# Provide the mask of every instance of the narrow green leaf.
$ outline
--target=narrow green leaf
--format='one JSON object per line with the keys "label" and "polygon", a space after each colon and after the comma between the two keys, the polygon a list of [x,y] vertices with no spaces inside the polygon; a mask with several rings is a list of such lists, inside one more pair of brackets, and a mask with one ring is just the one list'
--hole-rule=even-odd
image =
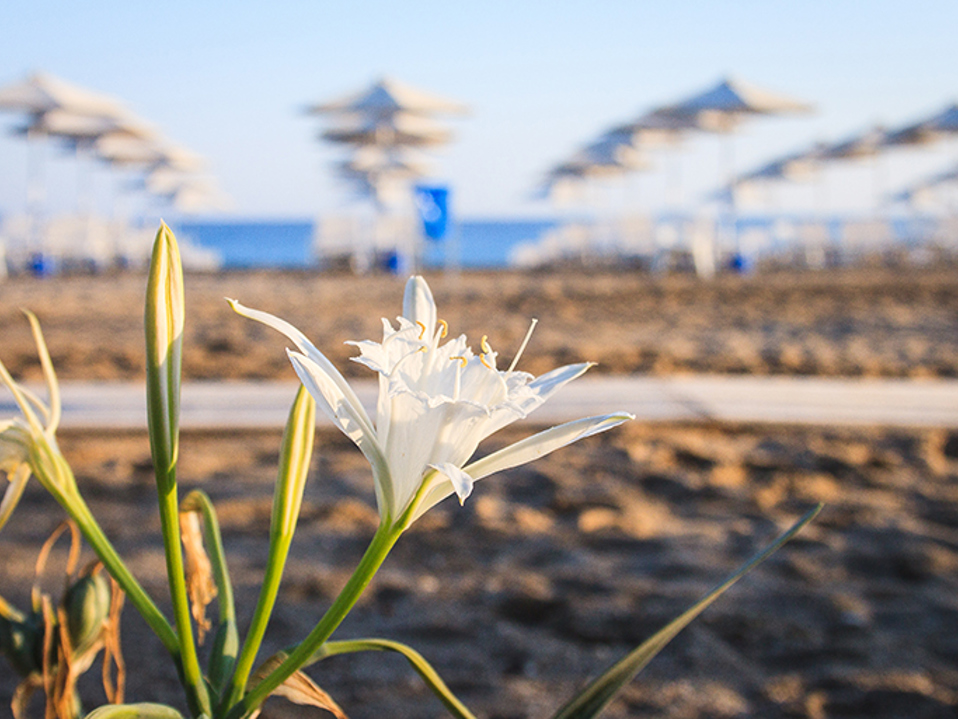
{"label": "narrow green leaf", "polygon": [[416,651],[410,647],[395,641],[373,638],[355,640],[326,642],[313,655],[307,665],[331,656],[348,653],[366,651],[390,651],[402,655],[410,664],[449,711],[451,715],[460,719],[476,719],[469,710],[451,691],[431,665]]}
{"label": "narrow green leaf", "polygon": [[683,613],[610,668],[586,687],[582,692],[567,704],[555,715],[553,719],[590,719],[597,716],[623,686],[629,682],[683,629],[722,594],[746,574],[766,559],[796,534],[818,514],[823,505],[819,504],[810,511],[766,548],[757,554]]}
{"label": "narrow green leaf", "polygon": [[165,705],[150,703],[140,703],[136,704],[112,705],[103,706],[87,714],[85,719],[183,719],[182,715],[174,709]]}
{"label": "narrow green leaf", "polygon": [[228,703],[232,704],[240,700],[247,683],[274,607],[289,550],[298,519],[312,455],[316,421],[316,401],[301,385],[290,411],[284,434],[280,457],[278,476],[273,498],[269,552],[264,579],[249,630],[237,661]]}

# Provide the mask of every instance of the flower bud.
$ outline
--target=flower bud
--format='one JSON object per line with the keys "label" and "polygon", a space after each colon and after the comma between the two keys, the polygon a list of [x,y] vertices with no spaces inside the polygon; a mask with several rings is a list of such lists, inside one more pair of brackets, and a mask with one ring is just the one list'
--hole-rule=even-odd
{"label": "flower bud", "polygon": [[0,616],[0,649],[6,656],[19,675],[25,677],[36,672],[42,672],[43,663],[42,659],[44,627],[42,617],[38,614],[34,614],[19,620]]}
{"label": "flower bud", "polygon": [[68,588],[63,602],[66,613],[68,632],[72,646],[76,649],[82,650],[96,641],[109,617],[111,601],[111,596],[109,582],[100,571],[95,570],[87,575],[82,577]]}
{"label": "flower bud", "polygon": [[166,225],[162,224],[158,232],[154,246],[148,279],[145,318],[147,357],[147,397],[150,439],[158,478],[164,481],[175,466],[177,457],[182,348],[185,307],[182,268],[175,236]]}

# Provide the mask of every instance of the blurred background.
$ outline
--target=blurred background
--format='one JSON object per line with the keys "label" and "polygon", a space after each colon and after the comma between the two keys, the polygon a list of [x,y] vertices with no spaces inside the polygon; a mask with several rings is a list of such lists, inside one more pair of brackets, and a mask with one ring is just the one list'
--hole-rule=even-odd
{"label": "blurred background", "polygon": [[[683,633],[607,711],[609,718],[952,719],[958,700],[958,214],[958,6],[952,0],[475,2],[98,2],[37,1],[5,5],[0,50],[0,251],[0,359],[18,381],[42,381],[33,338],[19,308],[37,313],[65,392],[80,385],[109,398],[101,382],[143,398],[143,269],[160,218],[173,226],[188,270],[183,372],[187,388],[206,382],[237,405],[218,428],[186,428],[178,473],[182,487],[202,486],[217,504],[242,624],[252,615],[263,570],[281,430],[235,426],[247,383],[285,409],[297,383],[279,335],[230,311],[224,296],[273,313],[301,328],[352,381],[376,383],[346,341],[376,337],[400,309],[405,272],[423,269],[449,328],[512,356],[534,317],[541,320],[518,368],[538,375],[569,362],[599,362],[579,386],[640,415],[638,420],[481,483],[465,505],[444,502],[410,529],[340,636],[386,636],[414,644],[477,715],[501,719],[551,715],[576,688],[658,629],[814,503],[828,505],[812,525]],[[347,438],[321,426],[303,510],[268,641],[271,650],[299,641],[342,585],[372,534],[378,519],[368,464]],[[165,611],[166,581],[148,440],[143,423],[62,427],[57,438],[105,531]],[[418,718],[446,714],[406,665],[375,654],[331,660],[309,670],[352,717]],[[51,497],[32,481],[1,537],[0,593],[15,606],[28,606],[37,550],[64,516]],[[164,650],[129,609],[123,626],[131,701],[181,702],[173,667],[154,661]],[[534,414],[479,449],[489,451],[542,428]],[[276,702],[262,717],[315,717],[321,712]],[[0,707],[9,704],[20,678],[0,669]]]}
{"label": "blurred background", "polygon": [[0,51],[0,230],[12,270],[36,262],[96,265],[139,263],[144,241],[135,231],[163,217],[197,246],[187,259],[197,267],[290,266],[408,267],[421,262],[471,267],[536,266],[586,258],[666,269],[688,265],[705,277],[730,265],[739,270],[766,260],[820,266],[904,247],[922,262],[933,252],[953,251],[958,134],[952,28],[958,11],[949,1],[828,2],[778,3],[691,2],[676,4],[495,2],[465,8],[438,2],[335,4],[305,2],[150,5],[107,3],[89,7],[44,1],[10,7],[3,21],[10,32]]}

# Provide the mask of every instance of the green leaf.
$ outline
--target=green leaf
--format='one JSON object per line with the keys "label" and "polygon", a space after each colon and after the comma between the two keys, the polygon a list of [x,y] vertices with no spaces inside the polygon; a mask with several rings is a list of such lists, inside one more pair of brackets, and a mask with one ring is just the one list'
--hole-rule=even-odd
{"label": "green leaf", "polygon": [[286,562],[298,519],[312,455],[316,422],[316,401],[301,385],[288,415],[281,449],[278,476],[273,499],[268,559],[259,597],[244,644],[237,660],[228,703],[235,703],[241,698],[272,614]]}
{"label": "green leaf", "polygon": [[767,547],[752,558],[683,613],[610,668],[586,687],[582,692],[567,704],[555,715],[553,719],[590,719],[597,716],[622,688],[629,682],[683,629],[730,587],[751,570],[766,559],[796,534],[818,514],[823,505],[819,504]]}
{"label": "green leaf", "polygon": [[401,643],[384,639],[370,638],[345,641],[326,642],[313,655],[307,665],[328,657],[340,654],[364,651],[390,651],[400,654],[406,659],[453,716],[459,719],[476,719],[468,709],[451,691],[431,665],[416,651],[410,647]]}
{"label": "green leaf", "polygon": [[140,703],[136,704],[112,705],[103,706],[86,715],[85,719],[183,719],[182,715],[174,709],[165,705],[150,703]]}

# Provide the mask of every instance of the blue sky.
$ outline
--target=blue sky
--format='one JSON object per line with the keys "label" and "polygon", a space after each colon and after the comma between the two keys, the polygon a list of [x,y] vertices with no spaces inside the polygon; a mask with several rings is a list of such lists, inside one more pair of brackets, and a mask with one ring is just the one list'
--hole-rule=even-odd
{"label": "blue sky", "polygon": [[[450,122],[456,133],[455,143],[436,155],[437,178],[452,183],[458,213],[471,217],[551,214],[553,207],[528,199],[537,181],[547,169],[609,126],[704,89],[728,74],[815,103],[816,115],[751,121],[723,151],[722,140],[706,136],[690,142],[675,157],[654,156],[657,171],[596,192],[600,202],[634,204],[651,210],[662,203],[668,173],[680,178],[682,199],[689,203],[720,182],[720,154],[731,147],[737,171],[819,140],[835,140],[879,122],[892,126],[920,118],[958,100],[958,44],[954,40],[958,5],[950,0],[817,0],[765,2],[493,1],[465,3],[418,0],[335,2],[277,0],[273,2],[75,2],[37,0],[8,3],[4,10],[5,41],[0,46],[0,84],[15,82],[34,70],[44,70],[77,84],[119,97],[136,113],[159,126],[169,137],[201,154],[245,217],[307,217],[343,209],[346,196],[330,167],[343,153],[315,139],[323,123],[301,113],[302,106],[353,91],[384,75],[468,103],[473,114]],[[0,214],[23,210],[26,149],[23,140],[0,138]],[[890,165],[882,171],[889,189],[958,161],[958,154],[948,145]],[[70,162],[60,159],[47,163],[50,212],[67,211],[76,198],[76,172]],[[833,180],[835,202],[867,202],[862,169]],[[0,125],[12,128],[17,118],[5,114]],[[97,171],[94,182],[108,186],[105,172]]]}

